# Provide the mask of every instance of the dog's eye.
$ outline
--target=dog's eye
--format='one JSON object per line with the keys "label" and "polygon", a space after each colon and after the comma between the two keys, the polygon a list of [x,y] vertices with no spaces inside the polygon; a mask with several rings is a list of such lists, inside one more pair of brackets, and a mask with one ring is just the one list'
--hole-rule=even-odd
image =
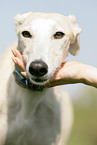
{"label": "dog's eye", "polygon": [[32,36],[28,31],[24,31],[23,30],[22,35],[27,38],[31,38]]}
{"label": "dog's eye", "polygon": [[55,39],[59,39],[64,37],[62,36],[66,35],[62,32],[56,32],[54,36]]}

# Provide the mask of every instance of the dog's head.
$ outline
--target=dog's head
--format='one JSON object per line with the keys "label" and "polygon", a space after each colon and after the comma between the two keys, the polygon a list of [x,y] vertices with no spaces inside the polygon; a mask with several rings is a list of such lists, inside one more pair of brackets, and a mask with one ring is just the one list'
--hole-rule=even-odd
{"label": "dog's head", "polygon": [[70,15],[68,16],[64,16],[60,14],[54,14],[36,13],[28,12],[30,13],[22,14],[23,15],[18,14],[15,18],[16,27],[16,31],[19,39],[18,44],[18,48],[22,53],[25,61],[27,74],[32,81],[37,84],[44,84],[48,81],[50,77],[54,75],[54,74],[60,66],[62,62],[66,57],[69,51],[73,56],[77,54],[79,50],[79,41],[78,36],[81,31],[81,29],[78,24],[76,19],[75,16]]}

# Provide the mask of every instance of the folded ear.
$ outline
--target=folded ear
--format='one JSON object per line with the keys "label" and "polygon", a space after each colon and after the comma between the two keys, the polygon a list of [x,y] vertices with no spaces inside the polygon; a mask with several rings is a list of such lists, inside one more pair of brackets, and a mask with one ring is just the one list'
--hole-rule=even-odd
{"label": "folded ear", "polygon": [[21,14],[17,14],[14,18],[16,26],[16,31],[18,34],[18,31],[20,27],[23,22],[28,16],[32,15],[32,12],[28,12],[28,13]]}
{"label": "folded ear", "polygon": [[78,35],[80,34],[81,30],[80,26],[78,24],[75,16],[71,15],[69,15],[68,18],[69,18],[69,22],[71,29],[71,30],[73,34],[73,39],[70,45],[69,52],[73,55],[77,55],[79,51],[79,36]]}

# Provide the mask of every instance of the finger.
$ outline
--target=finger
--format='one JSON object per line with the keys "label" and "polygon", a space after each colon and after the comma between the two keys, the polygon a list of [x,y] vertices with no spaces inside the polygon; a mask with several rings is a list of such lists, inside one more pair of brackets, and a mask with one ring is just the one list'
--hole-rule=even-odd
{"label": "finger", "polygon": [[12,58],[13,62],[19,66],[22,70],[25,70],[25,65],[23,61],[21,61],[21,59],[17,57],[13,57],[15,58]]}
{"label": "finger", "polygon": [[51,84],[49,80],[45,85],[46,88],[49,88],[53,86]]}
{"label": "finger", "polygon": [[28,76],[26,72],[21,72],[22,75],[28,78]]}
{"label": "finger", "polygon": [[23,59],[22,55],[19,50],[15,49],[12,49],[12,52],[14,56],[20,58],[22,61]]}

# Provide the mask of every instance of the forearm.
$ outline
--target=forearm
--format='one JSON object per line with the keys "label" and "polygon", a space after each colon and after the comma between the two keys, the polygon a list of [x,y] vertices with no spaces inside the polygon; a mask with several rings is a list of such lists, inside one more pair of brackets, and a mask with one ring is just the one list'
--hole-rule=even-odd
{"label": "forearm", "polygon": [[92,86],[97,88],[97,68],[95,68],[95,67],[80,63],[81,62],[65,62],[64,64],[63,62],[63,67],[61,67],[61,68],[50,80],[46,85],[46,87],[51,87],[55,86],[60,85],[70,84],[81,83]]}
{"label": "forearm", "polygon": [[97,68],[94,67],[89,65],[85,65],[85,67],[84,71],[82,75],[82,83],[87,84],[85,85],[89,85],[97,88]]}

